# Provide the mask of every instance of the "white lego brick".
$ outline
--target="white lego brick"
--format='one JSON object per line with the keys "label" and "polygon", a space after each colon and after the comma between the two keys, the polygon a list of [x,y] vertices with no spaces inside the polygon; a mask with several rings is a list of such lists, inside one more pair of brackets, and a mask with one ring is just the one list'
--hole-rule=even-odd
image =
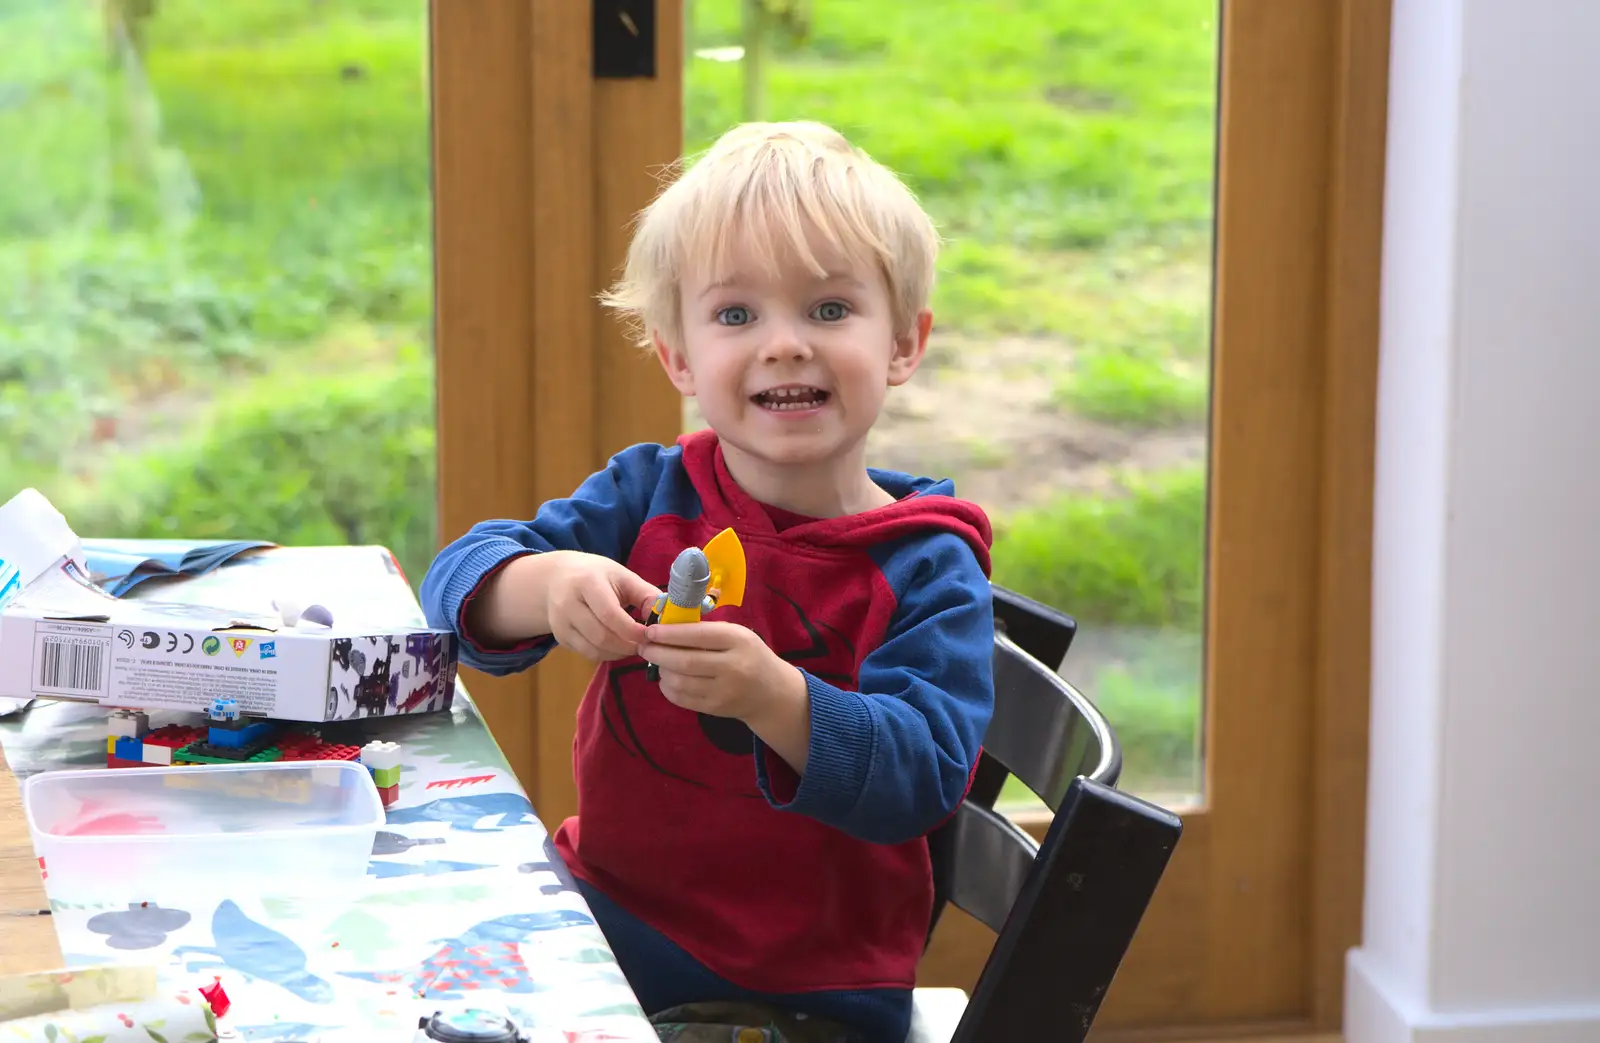
{"label": "white lego brick", "polygon": [[361,763],[370,770],[377,771],[399,766],[401,749],[398,743],[374,740],[363,746],[360,756]]}
{"label": "white lego brick", "polygon": [[113,711],[107,720],[108,736],[143,738],[149,729],[149,719],[147,713],[125,710]]}
{"label": "white lego brick", "polygon": [[147,743],[142,746],[142,759],[145,763],[168,766],[172,765],[172,755],[174,751],[171,747]]}

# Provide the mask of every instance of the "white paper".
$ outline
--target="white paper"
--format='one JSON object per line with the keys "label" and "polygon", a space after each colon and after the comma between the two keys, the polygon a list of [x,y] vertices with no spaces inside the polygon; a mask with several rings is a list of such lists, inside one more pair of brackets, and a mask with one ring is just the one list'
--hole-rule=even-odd
{"label": "white paper", "polygon": [[0,507],[0,607],[9,601],[63,559],[71,559],[82,569],[86,569],[86,561],[81,542],[60,512],[37,489],[25,488]]}

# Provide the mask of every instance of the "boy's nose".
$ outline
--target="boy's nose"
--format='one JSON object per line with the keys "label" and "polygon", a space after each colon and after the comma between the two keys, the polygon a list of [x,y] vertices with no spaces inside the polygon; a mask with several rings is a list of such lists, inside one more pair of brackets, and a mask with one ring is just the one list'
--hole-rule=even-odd
{"label": "boy's nose", "polygon": [[811,350],[805,339],[791,324],[775,324],[770,327],[771,334],[763,345],[761,356],[763,361],[770,362],[795,361],[805,361],[811,357]]}

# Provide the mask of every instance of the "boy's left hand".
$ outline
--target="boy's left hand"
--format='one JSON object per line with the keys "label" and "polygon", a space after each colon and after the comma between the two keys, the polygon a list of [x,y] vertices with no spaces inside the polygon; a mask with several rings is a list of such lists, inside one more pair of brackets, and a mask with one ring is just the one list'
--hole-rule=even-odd
{"label": "boy's left hand", "polygon": [[768,710],[773,699],[797,686],[803,697],[804,681],[795,667],[779,658],[754,631],[738,624],[723,622],[699,622],[649,626],[639,653],[644,660],[659,666],[661,692],[676,706],[712,715],[747,720]]}

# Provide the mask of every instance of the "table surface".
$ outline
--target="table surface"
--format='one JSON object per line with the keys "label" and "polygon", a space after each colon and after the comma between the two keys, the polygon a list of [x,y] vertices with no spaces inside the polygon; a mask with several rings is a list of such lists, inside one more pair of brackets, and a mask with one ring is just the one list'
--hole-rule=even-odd
{"label": "table surface", "polygon": [[[459,684],[455,706],[447,713],[362,719],[320,727],[328,740],[360,745],[374,738],[400,743],[402,763],[400,795],[380,833],[362,886],[354,897],[315,899],[234,892],[221,880],[214,894],[193,894],[180,909],[142,902],[133,883],[125,904],[78,903],[46,879],[51,916],[17,917],[35,943],[10,944],[19,931],[6,923],[0,970],[33,970],[69,967],[132,961],[154,961],[173,985],[198,985],[219,976],[233,1004],[223,1023],[244,1039],[334,1043],[412,1040],[420,1014],[467,1005],[509,1014],[537,1043],[655,1042],[656,1037],[539,819],[467,694]],[[11,781],[45,770],[105,766],[107,710],[94,704],[42,701],[0,720],[0,739],[11,771],[0,771],[0,831],[0,913],[39,905],[39,874]],[[200,723],[196,714],[152,711],[149,724]],[[50,948],[51,925],[61,948]]]}
{"label": "table surface", "polygon": [[23,974],[57,969],[63,964],[51,917],[36,914],[49,908],[23,813],[18,786],[5,762],[4,751],[0,748],[0,976]]}

